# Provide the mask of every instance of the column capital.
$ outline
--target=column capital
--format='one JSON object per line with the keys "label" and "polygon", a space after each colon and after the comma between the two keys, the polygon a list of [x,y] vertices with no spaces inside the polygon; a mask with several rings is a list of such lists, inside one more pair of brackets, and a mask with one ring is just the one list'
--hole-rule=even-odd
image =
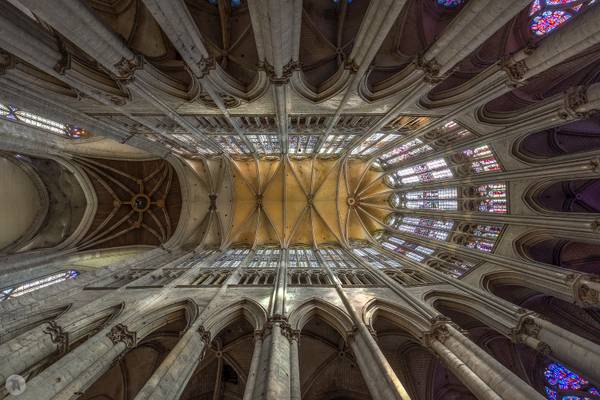
{"label": "column capital", "polygon": [[116,63],[113,66],[117,73],[115,77],[117,79],[120,81],[131,82],[134,77],[135,71],[143,68],[144,60],[142,55],[136,55],[130,59],[123,57]]}
{"label": "column capital", "polygon": [[577,110],[581,107],[584,106],[589,102],[587,93],[589,86],[576,86],[568,89],[564,94],[563,106],[559,112],[559,116],[563,119],[569,119],[573,118],[578,119],[589,117],[592,112],[582,112]]}
{"label": "column capital", "polygon": [[128,330],[127,326],[120,324],[116,324],[110,331],[107,336],[115,345],[120,342],[124,342],[127,348],[132,348],[136,346],[137,342],[136,332],[134,330],[133,332]]}

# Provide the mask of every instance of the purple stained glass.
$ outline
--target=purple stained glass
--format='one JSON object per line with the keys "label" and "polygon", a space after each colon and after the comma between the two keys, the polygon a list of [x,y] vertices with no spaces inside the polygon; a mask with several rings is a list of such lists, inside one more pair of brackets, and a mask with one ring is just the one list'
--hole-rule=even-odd
{"label": "purple stained glass", "polygon": [[550,5],[565,5],[573,3],[577,1],[578,0],[546,0],[546,3]]}
{"label": "purple stained glass", "polygon": [[438,5],[439,5],[446,8],[456,8],[463,4],[464,2],[464,0],[436,0]]}
{"label": "purple stained glass", "polygon": [[532,3],[530,11],[530,16],[531,16],[535,14],[541,10],[541,6],[540,1],[542,0],[536,0]]}
{"label": "purple stained glass", "polygon": [[[546,382],[545,390],[548,400],[587,400],[592,398],[583,394],[590,394],[596,396],[600,395],[597,388],[591,387],[588,379],[572,371],[559,363],[550,363],[544,371],[544,375]],[[576,391],[577,395],[573,394],[573,391]]]}
{"label": "purple stained glass", "polygon": [[570,14],[563,11],[557,10],[559,11],[545,11],[540,15],[534,17],[530,25],[531,29],[536,35],[541,36],[545,35],[557,28],[571,18]]}

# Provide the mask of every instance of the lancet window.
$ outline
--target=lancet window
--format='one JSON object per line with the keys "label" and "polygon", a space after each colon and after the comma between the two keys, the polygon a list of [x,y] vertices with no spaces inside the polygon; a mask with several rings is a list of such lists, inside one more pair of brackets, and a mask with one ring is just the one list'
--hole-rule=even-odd
{"label": "lancet window", "polygon": [[0,301],[21,296],[55,284],[66,281],[66,280],[75,279],[79,276],[79,272],[75,270],[66,270],[54,274],[48,275],[24,282],[20,283],[20,284],[3,288],[0,292]]}
{"label": "lancet window", "polygon": [[201,154],[206,155],[215,153],[206,143],[203,139],[191,134],[174,134],[170,136],[176,143],[175,145],[165,142],[163,136],[157,135],[146,135],[149,139],[165,144],[177,152],[186,155]]}
{"label": "lancet window", "polygon": [[597,3],[597,0],[535,0],[531,3],[530,10],[530,29],[533,34],[539,37],[544,36],[558,28],[578,14],[584,11],[591,6]]}
{"label": "lancet window", "polygon": [[90,132],[80,127],[73,125],[59,122],[48,119],[27,111],[18,108],[12,105],[5,105],[0,103],[0,118],[14,122],[18,122],[44,130],[67,138],[74,139],[86,138],[91,136]]}

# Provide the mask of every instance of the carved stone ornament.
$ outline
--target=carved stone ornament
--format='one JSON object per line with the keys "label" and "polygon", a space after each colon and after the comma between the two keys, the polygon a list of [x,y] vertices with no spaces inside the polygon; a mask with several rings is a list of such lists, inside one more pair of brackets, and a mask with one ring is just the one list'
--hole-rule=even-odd
{"label": "carved stone ornament", "polygon": [[68,349],[68,333],[64,331],[64,329],[54,321],[49,321],[46,326],[43,330],[44,333],[49,334],[53,343],[57,344],[60,353],[65,353]]}
{"label": "carved stone ornament", "polygon": [[523,334],[535,338],[537,338],[541,329],[539,325],[535,321],[534,319],[527,315],[521,322],[516,332],[517,336]]}
{"label": "carved stone ornament", "polygon": [[136,70],[141,69],[143,65],[143,61],[142,57],[138,55],[131,59],[127,60],[124,56],[118,62],[114,64],[114,68],[116,69],[117,73],[117,79],[128,82],[131,81]]}
{"label": "carved stone ornament", "polygon": [[200,61],[197,62],[197,65],[200,72],[198,78],[201,79],[210,74],[210,71],[215,69],[216,65],[214,57],[210,56],[208,57],[201,57]]}
{"label": "carved stone ornament", "polygon": [[425,61],[422,57],[418,57],[416,61],[417,70],[418,69],[424,72],[424,81],[432,84],[436,84],[442,81],[446,78],[446,75],[440,75],[441,65],[434,59],[427,61]]}
{"label": "carved stone ornament", "polygon": [[264,61],[261,65],[267,74],[272,84],[277,85],[281,85],[289,83],[289,80],[294,71],[300,68],[300,64],[294,60],[290,60],[287,64],[283,66],[282,72],[282,76],[277,76],[273,66],[266,61]]}
{"label": "carved stone ornament", "polygon": [[211,340],[211,335],[210,331],[206,330],[203,326],[200,326],[198,329],[199,334],[201,335],[201,339],[205,344],[207,346],[210,344]]}
{"label": "carved stone ornament", "polygon": [[578,292],[579,298],[582,303],[586,305],[596,305],[600,304],[600,294],[598,290],[592,288],[585,284],[582,284],[579,288]]}
{"label": "carved stone ornament", "polygon": [[116,343],[123,342],[129,348],[135,347],[136,341],[136,332],[130,332],[126,326],[122,324],[116,324],[106,336],[111,340],[113,344],[118,344]]}
{"label": "carved stone ornament", "polygon": [[524,84],[523,80],[526,74],[530,70],[526,64],[525,60],[521,60],[516,62],[509,61],[503,65],[503,69],[506,73],[508,77],[510,86],[521,86]]}
{"label": "carved stone ornament", "polygon": [[559,116],[563,119],[567,119],[574,118],[579,119],[588,117],[591,112],[583,112],[577,111],[579,107],[586,105],[588,102],[587,92],[588,88],[584,86],[579,86],[575,87],[572,87],[567,90],[564,96],[564,103],[563,107],[559,113]]}
{"label": "carved stone ornament", "polygon": [[61,75],[65,74],[67,70],[71,69],[71,56],[66,50],[62,49],[61,50],[61,59],[55,64],[53,68],[55,71]]}

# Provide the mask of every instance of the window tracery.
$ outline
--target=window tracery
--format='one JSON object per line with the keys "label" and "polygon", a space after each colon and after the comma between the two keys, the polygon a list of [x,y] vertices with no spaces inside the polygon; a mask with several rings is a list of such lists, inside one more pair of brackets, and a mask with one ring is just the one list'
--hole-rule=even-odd
{"label": "window tracery", "polygon": [[308,248],[292,248],[288,250],[288,266],[291,268],[321,268],[318,261],[313,250]]}
{"label": "window tracery", "polygon": [[506,184],[502,183],[491,183],[472,187],[461,188],[460,191],[458,187],[448,187],[423,190],[394,193],[389,198],[390,205],[394,208],[399,209],[420,209],[433,210],[456,211],[460,210],[467,211],[474,211],[494,213],[508,213],[508,196]]}
{"label": "window tracery", "polygon": [[248,147],[241,138],[236,135],[216,135],[218,136],[213,136],[214,140],[222,147],[224,151],[230,154],[247,154],[252,153]]}
{"label": "window tracery", "polygon": [[600,391],[595,387],[591,385],[588,379],[572,371],[561,364],[556,362],[549,363],[544,372],[546,396],[548,400],[587,400],[600,399]]}
{"label": "window tracery", "polygon": [[384,146],[392,141],[399,139],[401,135],[394,133],[377,132],[372,134],[365,139],[361,144],[352,150],[351,155],[360,156],[364,156],[369,155],[383,148]]}
{"label": "window tracery", "polygon": [[319,152],[320,156],[335,156],[339,155],[342,151],[349,147],[357,136],[358,135],[352,134],[346,135],[328,135],[324,140]]}
{"label": "window tracery", "polygon": [[213,267],[218,268],[236,268],[241,265],[241,264],[250,253],[250,249],[246,248],[239,248],[235,249],[230,249],[225,252],[222,256],[217,259],[213,265]]}
{"label": "window tracery", "polygon": [[70,279],[75,279],[79,276],[79,272],[75,270],[66,270],[54,274],[48,275],[31,280],[12,286],[4,288],[0,291],[0,301],[3,301],[12,298],[21,296],[38,290]]}
{"label": "window tracery", "polygon": [[393,268],[402,268],[402,265],[396,260],[387,256],[375,248],[371,246],[366,245],[362,245],[352,244],[352,252],[357,256],[367,261],[371,265],[375,267],[380,269]]}
{"label": "window tracery", "polygon": [[400,144],[391,150],[385,153],[376,160],[383,168],[389,168],[405,161],[447,146],[451,143],[459,141],[475,136],[473,132],[462,125],[454,121],[450,121],[441,127],[426,133],[423,139],[416,138]]}
{"label": "window tracery", "polygon": [[344,251],[340,248],[326,247],[319,249],[319,254],[323,261],[328,267],[333,269],[340,268],[360,268],[355,262],[345,255]]}
{"label": "window tracery", "polygon": [[5,105],[0,102],[0,118],[14,122],[18,122],[44,130],[67,138],[74,139],[88,138],[88,137],[92,136],[90,132],[80,127],[66,123],[57,122],[40,116],[36,114],[18,108],[12,105]]}
{"label": "window tracery", "polygon": [[259,135],[251,134],[246,136],[250,142],[256,150],[258,154],[266,155],[270,155],[279,154],[281,151],[281,146],[280,141],[278,135]]}
{"label": "window tracery", "polygon": [[[399,213],[393,213],[388,216],[385,221],[387,225],[396,230],[435,240],[444,241],[450,240],[455,243],[468,248],[478,250],[484,252],[491,253],[503,230],[503,225],[485,224],[475,224],[423,217],[406,216]],[[382,243],[383,246],[395,251],[392,247]]]}
{"label": "window tracery", "polygon": [[381,232],[377,232],[374,236],[377,241],[385,248],[389,250],[403,255],[415,261],[420,262],[427,259],[434,254],[435,250],[400,238],[388,232],[385,233]]}
{"label": "window tracery", "polygon": [[394,171],[385,176],[385,182],[391,187],[399,187],[403,185],[419,183],[427,183],[435,181],[457,177],[463,177],[475,174],[498,172],[502,170],[500,165],[491,149],[488,145],[484,145],[471,148],[464,149],[448,157],[435,159]]}
{"label": "window tracery", "polygon": [[582,12],[589,7],[595,4],[597,0],[536,0],[531,3],[529,15],[530,15],[530,29],[533,34],[539,37],[542,37],[555,30],[571,19],[577,14]]}
{"label": "window tracery", "polygon": [[279,266],[279,262],[281,258],[281,249],[268,247],[266,248],[262,248],[256,249],[252,259],[247,266],[249,268],[276,268]]}
{"label": "window tracery", "polygon": [[291,155],[308,155],[314,153],[319,140],[319,135],[290,135],[288,142],[288,153]]}

